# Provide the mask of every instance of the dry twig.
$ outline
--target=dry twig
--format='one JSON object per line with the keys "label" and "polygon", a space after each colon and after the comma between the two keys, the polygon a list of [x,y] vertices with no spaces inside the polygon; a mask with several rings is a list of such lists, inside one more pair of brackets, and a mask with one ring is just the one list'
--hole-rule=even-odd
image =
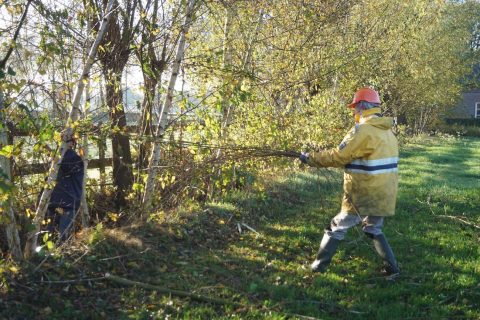
{"label": "dry twig", "polygon": [[436,215],[434,216],[440,217],[452,219],[458,221],[459,221],[465,224],[473,227],[477,229],[480,229],[480,226],[475,224],[471,222],[461,218],[462,217],[457,216],[445,215]]}
{"label": "dry twig", "polygon": [[222,299],[206,297],[204,296],[193,294],[189,292],[182,291],[170,289],[146,283],[139,282],[116,276],[106,273],[104,278],[109,280],[120,284],[132,286],[138,286],[147,289],[154,290],[160,293],[170,294],[181,297],[187,297],[197,301],[217,304],[226,305],[230,305],[236,307],[245,307],[244,305],[234,302]]}

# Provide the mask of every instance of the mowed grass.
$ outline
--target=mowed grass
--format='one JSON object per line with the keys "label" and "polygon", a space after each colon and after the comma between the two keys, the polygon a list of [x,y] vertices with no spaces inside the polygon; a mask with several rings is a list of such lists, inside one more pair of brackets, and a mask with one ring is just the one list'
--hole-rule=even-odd
{"label": "mowed grass", "polygon": [[[302,168],[293,173],[278,173],[263,179],[262,187],[234,193],[193,213],[178,215],[177,220],[159,225],[153,222],[114,230],[95,229],[87,238],[88,251],[78,249],[67,255],[49,259],[32,274],[27,269],[11,283],[9,292],[0,302],[0,315],[8,319],[27,318],[62,319],[66,317],[82,319],[333,319],[480,319],[480,168],[480,140],[423,138],[403,147],[400,164],[400,185],[396,216],[387,219],[384,230],[401,266],[402,274],[395,282],[386,281],[379,272],[381,261],[376,255],[371,242],[358,227],[351,230],[339,249],[327,274],[312,274],[308,267],[314,256],[326,225],[339,210],[341,197],[342,172],[334,170]],[[65,280],[101,277],[106,271],[129,279],[240,303],[243,307],[202,302],[137,287],[129,287],[103,280],[66,283]]]}

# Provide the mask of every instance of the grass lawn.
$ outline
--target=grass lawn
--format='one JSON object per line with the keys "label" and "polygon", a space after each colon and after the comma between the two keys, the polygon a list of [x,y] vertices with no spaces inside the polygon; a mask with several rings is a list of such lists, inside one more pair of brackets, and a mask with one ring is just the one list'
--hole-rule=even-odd
{"label": "grass lawn", "polygon": [[[328,274],[311,274],[308,267],[318,247],[324,228],[340,208],[342,175],[340,171],[303,168],[293,174],[278,173],[262,182],[262,191],[233,193],[221,201],[187,214],[179,213],[167,223],[144,223],[116,229],[99,228],[83,233],[77,243],[63,254],[18,267],[15,275],[6,273],[8,287],[0,297],[0,318],[13,319],[104,319],[333,319],[480,319],[480,140],[423,138],[409,144],[402,151],[400,165],[400,185],[396,216],[387,219],[384,230],[401,266],[402,274],[395,282],[386,281],[379,273],[381,262],[375,253],[371,242],[358,227],[351,230],[334,259]],[[235,302],[244,306],[204,302],[134,286],[127,286],[101,279],[106,272],[140,282]]]}

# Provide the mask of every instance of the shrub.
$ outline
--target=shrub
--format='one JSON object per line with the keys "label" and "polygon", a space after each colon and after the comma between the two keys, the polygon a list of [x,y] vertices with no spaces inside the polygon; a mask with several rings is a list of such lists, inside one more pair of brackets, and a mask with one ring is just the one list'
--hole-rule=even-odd
{"label": "shrub", "polygon": [[[450,124],[446,123],[437,125],[435,129],[435,130],[445,134],[449,134],[457,136],[465,136],[480,137],[480,123],[479,121],[479,125],[470,125],[454,124]],[[480,119],[462,119],[465,120],[480,120]]]}

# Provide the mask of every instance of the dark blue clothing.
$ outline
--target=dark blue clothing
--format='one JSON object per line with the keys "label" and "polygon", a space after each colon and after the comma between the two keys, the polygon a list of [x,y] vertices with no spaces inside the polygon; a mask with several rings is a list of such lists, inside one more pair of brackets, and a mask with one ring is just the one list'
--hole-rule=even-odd
{"label": "dark blue clothing", "polygon": [[58,172],[56,184],[52,192],[49,207],[57,208],[56,207],[72,209],[75,211],[79,208],[81,201],[83,187],[84,169],[84,164],[82,159],[73,149],[68,149],[65,153],[64,157],[60,165],[59,172]]}
{"label": "dark blue clothing", "polygon": [[47,220],[50,220],[46,230],[52,235],[56,232],[58,232],[60,240],[62,242],[68,239],[73,228],[75,219],[75,213],[74,209],[64,208],[59,208],[49,207],[47,211],[46,216]]}

